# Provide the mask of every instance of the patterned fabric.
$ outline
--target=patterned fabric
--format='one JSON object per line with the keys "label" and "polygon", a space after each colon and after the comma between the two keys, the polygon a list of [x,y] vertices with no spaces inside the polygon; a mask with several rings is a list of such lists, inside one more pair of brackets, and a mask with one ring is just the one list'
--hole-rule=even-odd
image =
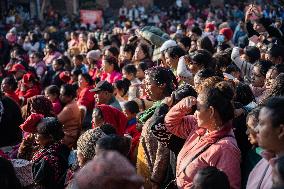
{"label": "patterned fabric", "polygon": [[95,150],[96,146],[96,142],[101,138],[107,135],[99,128],[94,128],[96,129],[90,129],[88,130],[80,136],[77,142],[77,148],[83,155],[85,159],[91,160],[95,155],[96,154]]}
{"label": "patterned fabric", "polygon": [[62,168],[59,163],[59,157],[55,154],[59,154],[58,153],[61,148],[62,144],[58,142],[57,142],[45,147],[41,148],[37,151],[34,154],[31,161],[34,163],[38,162],[43,159],[47,162],[52,169],[53,173],[54,173],[53,176],[55,177],[51,178],[55,181],[57,181],[59,180],[61,176]]}

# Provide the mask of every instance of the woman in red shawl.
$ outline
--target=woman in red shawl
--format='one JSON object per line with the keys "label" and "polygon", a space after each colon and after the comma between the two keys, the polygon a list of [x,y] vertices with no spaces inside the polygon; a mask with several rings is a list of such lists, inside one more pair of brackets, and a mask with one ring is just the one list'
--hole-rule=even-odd
{"label": "woman in red shawl", "polygon": [[95,92],[90,92],[91,89],[93,89],[93,81],[90,75],[88,74],[80,74],[78,80],[79,87],[78,92],[78,96],[77,103],[79,107],[82,117],[84,117],[82,125],[83,127],[88,129],[92,127],[91,126],[92,113],[95,103],[95,97],[94,99]]}
{"label": "woman in red shawl", "polygon": [[40,93],[40,88],[37,80],[34,74],[28,73],[24,75],[22,79],[19,87],[16,91],[16,93],[23,104],[25,104],[27,101],[27,99],[36,95],[39,95]]}
{"label": "woman in red shawl", "polygon": [[108,105],[97,105],[93,112],[92,119],[93,128],[98,127],[106,123],[110,124],[115,128],[116,128],[117,133],[119,136],[123,136],[124,135],[127,123],[127,119],[125,115],[119,110]]}

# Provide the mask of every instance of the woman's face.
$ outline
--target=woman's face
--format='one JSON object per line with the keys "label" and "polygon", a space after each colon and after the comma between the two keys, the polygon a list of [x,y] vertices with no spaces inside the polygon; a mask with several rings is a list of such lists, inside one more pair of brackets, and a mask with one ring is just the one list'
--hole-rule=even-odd
{"label": "woman's face", "polygon": [[255,87],[263,87],[265,82],[265,76],[261,74],[260,69],[259,67],[255,66],[254,65],[252,72],[252,77],[251,84]]}
{"label": "woman's face", "polygon": [[79,36],[79,42],[85,42],[85,38],[84,34],[81,33]]}
{"label": "woman's face", "polygon": [[166,52],[165,55],[165,60],[167,65],[171,68],[176,69],[177,68],[178,60],[179,59],[173,58],[169,55],[170,54]]}
{"label": "woman's face", "polygon": [[37,133],[35,137],[35,140],[38,145],[42,146],[46,146],[52,142],[52,139],[48,136],[41,134]]}
{"label": "woman's face", "polygon": [[61,65],[58,64],[56,60],[54,60],[52,64],[52,67],[54,71],[57,71],[61,69]]}
{"label": "woman's face", "polygon": [[57,99],[57,95],[51,94],[49,94],[46,90],[45,92],[45,97],[47,98],[52,102],[53,102]]}
{"label": "woman's face", "polygon": [[146,75],[144,81],[143,79],[144,88],[145,86],[145,91],[148,97],[154,101],[157,101],[162,99],[163,98],[163,94],[165,86],[158,86],[155,82],[155,80],[154,82],[152,77],[151,79],[149,75]]}
{"label": "woman's face", "polygon": [[188,69],[189,69],[191,73],[195,75],[200,69],[198,65],[192,62],[192,59],[189,65],[188,64]]}
{"label": "woman's face", "polygon": [[250,116],[248,119],[247,124],[247,129],[246,134],[248,135],[248,139],[249,141],[252,145],[256,145],[258,144],[257,139],[255,128],[256,128],[258,124],[257,120],[254,116]]}
{"label": "woman's face", "polygon": [[65,95],[65,91],[64,88],[61,88],[60,91],[60,97],[59,95],[60,100],[63,104],[67,104],[72,101],[72,98],[68,96]]}
{"label": "woman's face", "polygon": [[97,116],[93,114],[92,117],[92,121],[94,125],[95,128],[102,126],[104,124],[104,120],[101,116]]}
{"label": "woman's face", "polygon": [[271,69],[267,72],[265,82],[265,87],[266,89],[270,89],[272,85],[275,81],[275,79],[278,75],[278,74],[277,70],[273,69]]}
{"label": "woman's face", "polygon": [[143,51],[141,47],[139,45],[138,48],[137,46],[135,50],[134,57],[133,55],[134,60],[138,61],[143,60],[146,56]]}
{"label": "woman's face", "polygon": [[4,92],[8,92],[12,91],[12,89],[8,82],[8,79],[3,79],[1,85],[1,90]]}
{"label": "woman's face", "polygon": [[137,67],[135,68],[137,68],[137,72],[136,77],[140,79],[141,80],[143,80],[145,78],[145,74],[143,70],[141,68]]}
{"label": "woman's face", "polygon": [[35,63],[39,62],[39,58],[35,55],[33,54],[31,54],[29,58],[30,62],[31,63]]}
{"label": "woman's face", "polygon": [[201,92],[201,86],[202,82],[201,78],[197,75],[195,75],[194,78],[194,86],[195,90],[199,93]]}
{"label": "woman's face", "polygon": [[280,131],[278,130],[282,129],[279,127],[281,126],[275,127],[272,125],[273,111],[268,108],[265,107],[261,109],[259,116],[259,122],[256,128],[258,145],[262,148],[268,151],[273,153],[277,153],[279,149],[282,144],[279,141],[280,135],[279,137]]}
{"label": "woman's face", "polygon": [[80,89],[86,88],[88,85],[88,83],[85,78],[81,75],[79,75],[78,80],[78,84]]}
{"label": "woman's face", "polygon": [[212,117],[210,116],[210,112],[205,103],[205,98],[206,98],[203,94],[199,94],[197,100],[197,108],[194,115],[197,119],[198,126],[201,127],[206,128],[208,129],[212,120]]}
{"label": "woman's face", "polygon": [[114,70],[113,65],[109,64],[107,61],[103,60],[102,63],[102,67],[104,71],[104,72],[109,73],[110,73]]}
{"label": "woman's face", "polygon": [[91,39],[88,39],[87,42],[87,47],[88,49],[92,49],[93,48],[95,44],[94,43]]}

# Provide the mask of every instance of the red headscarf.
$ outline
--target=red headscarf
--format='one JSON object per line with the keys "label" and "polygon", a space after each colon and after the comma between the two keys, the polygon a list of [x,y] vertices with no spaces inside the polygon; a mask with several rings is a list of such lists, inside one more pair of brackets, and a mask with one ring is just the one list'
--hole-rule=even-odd
{"label": "red headscarf", "polygon": [[[127,123],[127,119],[125,115],[119,110],[111,106],[107,105],[97,105],[96,108],[99,108],[102,112],[105,123],[111,124],[116,130],[118,135],[122,136],[124,135]],[[94,125],[93,126],[94,128]]]}

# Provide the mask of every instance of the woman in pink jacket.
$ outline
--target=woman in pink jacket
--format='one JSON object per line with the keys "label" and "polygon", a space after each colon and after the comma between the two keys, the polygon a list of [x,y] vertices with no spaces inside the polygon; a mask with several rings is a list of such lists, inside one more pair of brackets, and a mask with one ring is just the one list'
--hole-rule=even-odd
{"label": "woman in pink jacket", "polygon": [[[169,131],[179,137],[186,139],[186,141],[177,158],[176,179],[178,188],[191,188],[193,185],[193,179],[197,171],[202,168],[209,166],[214,166],[226,173],[229,179],[231,188],[236,189],[240,188],[241,183],[240,164],[241,155],[236,142],[232,129],[231,121],[234,116],[234,109],[231,101],[233,96],[233,91],[227,82],[220,82],[214,87],[203,91],[199,94],[197,99],[193,97],[187,97],[172,107],[166,116],[165,119],[166,126]],[[192,110],[193,106],[198,106],[194,116],[188,115]],[[170,106],[172,101],[172,100],[170,98],[163,101]]]}

